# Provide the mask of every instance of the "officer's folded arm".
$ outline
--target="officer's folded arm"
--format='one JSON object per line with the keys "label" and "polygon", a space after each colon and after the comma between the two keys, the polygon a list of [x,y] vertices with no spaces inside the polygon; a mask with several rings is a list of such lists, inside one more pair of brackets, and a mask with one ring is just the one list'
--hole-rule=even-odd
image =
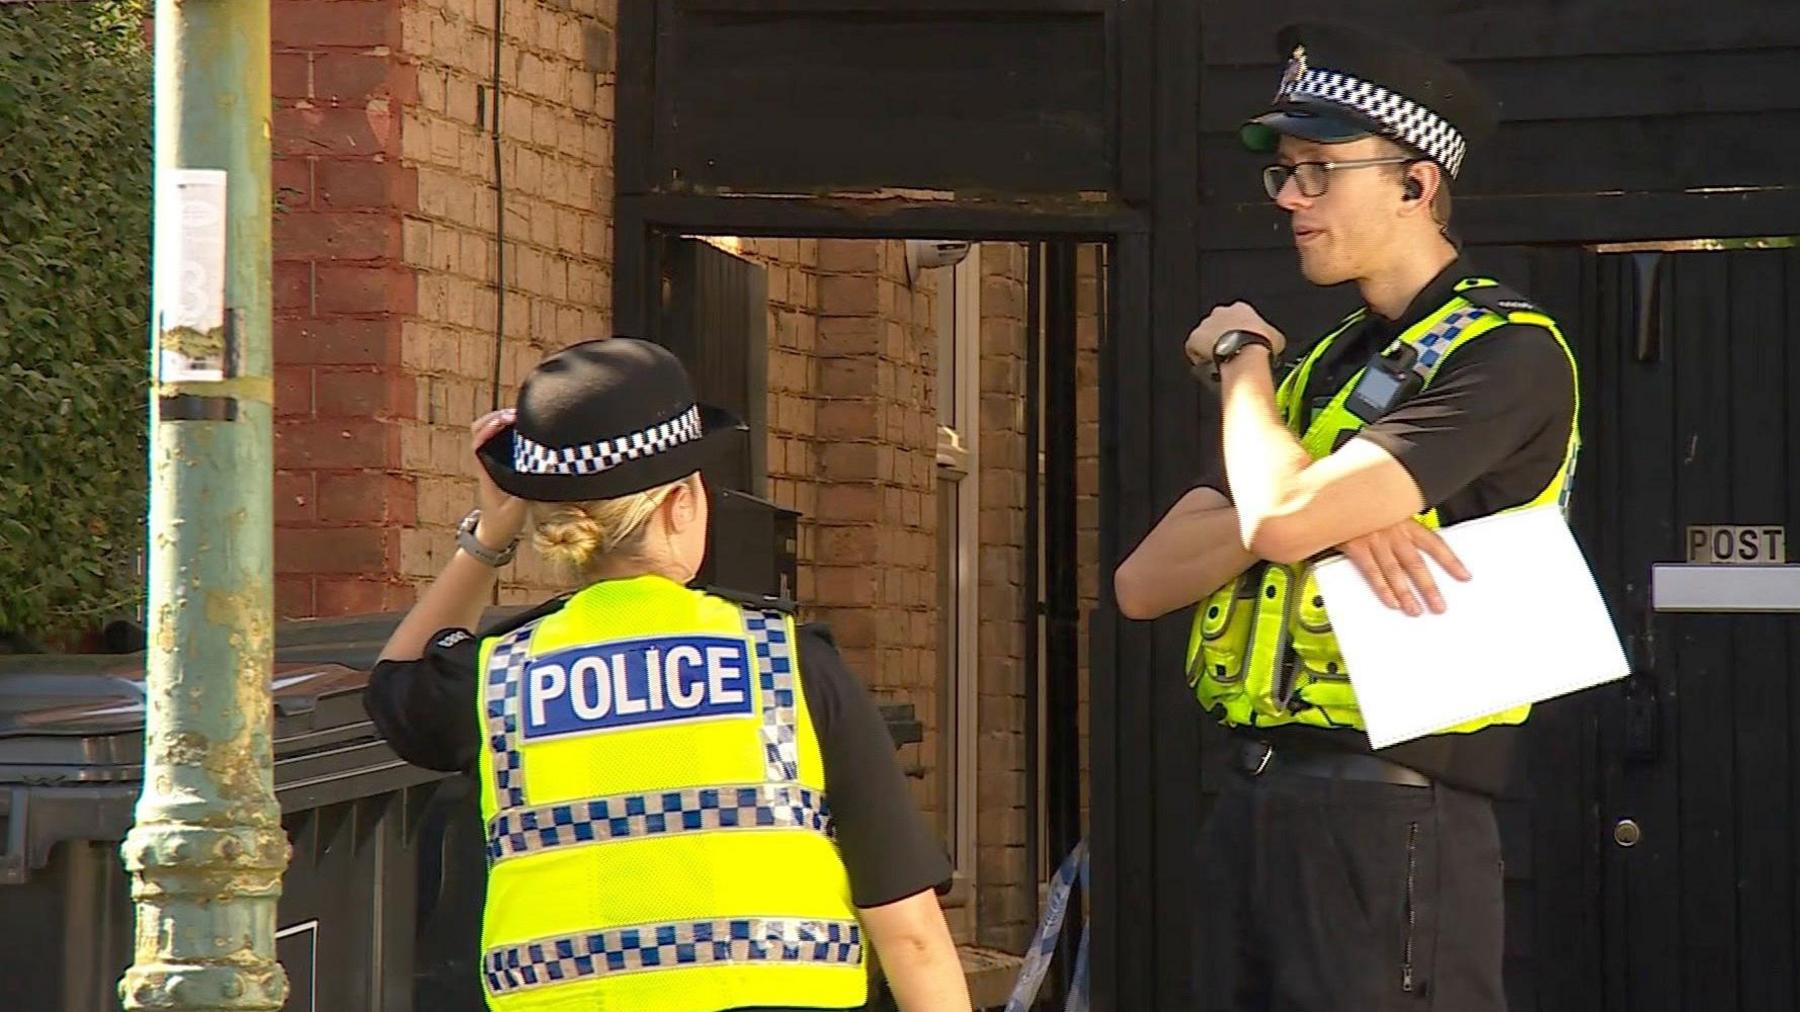
{"label": "officer's folded arm", "polygon": [[1227,496],[1214,488],[1203,486],[1186,492],[1117,568],[1114,575],[1114,600],[1121,614],[1130,619],[1148,620],[1197,602],[1237,576],[1258,560],[1238,543],[1238,516]]}
{"label": "officer's folded arm", "polygon": [[1353,438],[1337,451],[1314,461],[1278,418],[1267,355],[1259,351],[1238,356],[1223,369],[1223,447],[1227,474],[1233,491],[1242,548],[1259,558],[1281,563],[1295,563],[1356,538],[1388,528],[1420,513],[1427,505],[1416,478],[1385,448],[1365,438]]}

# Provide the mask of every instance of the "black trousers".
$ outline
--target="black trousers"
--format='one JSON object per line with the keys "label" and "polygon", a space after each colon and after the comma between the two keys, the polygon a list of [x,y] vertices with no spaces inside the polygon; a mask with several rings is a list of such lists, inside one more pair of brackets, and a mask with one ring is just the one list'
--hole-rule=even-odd
{"label": "black trousers", "polygon": [[1198,859],[1196,1007],[1207,1012],[1503,1012],[1502,953],[1504,926],[1500,844],[1490,800],[1443,786],[1415,787],[1314,776],[1272,769],[1256,777],[1234,771],[1201,833]]}

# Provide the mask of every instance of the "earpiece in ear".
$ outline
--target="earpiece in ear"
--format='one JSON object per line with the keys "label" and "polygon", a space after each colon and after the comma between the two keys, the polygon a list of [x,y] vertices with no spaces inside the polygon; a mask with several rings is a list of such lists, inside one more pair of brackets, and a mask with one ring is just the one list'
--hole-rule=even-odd
{"label": "earpiece in ear", "polygon": [[1404,182],[1403,200],[1414,201],[1421,199],[1422,195],[1422,185],[1416,178],[1408,177]]}

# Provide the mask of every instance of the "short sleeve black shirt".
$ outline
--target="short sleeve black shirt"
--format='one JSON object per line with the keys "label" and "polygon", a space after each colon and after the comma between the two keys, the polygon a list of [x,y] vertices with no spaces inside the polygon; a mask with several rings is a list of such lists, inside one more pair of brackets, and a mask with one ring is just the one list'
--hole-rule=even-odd
{"label": "short sleeve black shirt", "polygon": [[[884,719],[865,686],[846,666],[825,625],[801,624],[796,632],[801,688],[820,742],[828,799],[838,847],[850,879],[853,903],[862,908],[878,906],[930,889],[947,890],[952,872],[946,853],[911,799]],[[448,772],[473,769],[481,739],[476,703],[479,638],[465,629],[446,629],[435,635],[419,660],[379,662],[372,671],[364,705],[374,724],[397,754],[416,765]]]}
{"label": "short sleeve black shirt", "polygon": [[[1414,478],[1428,507],[1437,508],[1445,525],[1527,503],[1549,484],[1563,460],[1575,408],[1575,376],[1569,359],[1550,331],[1538,326],[1508,323],[1491,330],[1447,357],[1427,389],[1362,429],[1359,435],[1385,448]],[[1460,257],[1428,284],[1398,319],[1386,320],[1373,313],[1333,343],[1314,367],[1304,394],[1309,407],[1329,398],[1395,337],[1450,300],[1458,280],[1485,275],[1472,263]],[[1382,750],[1382,755],[1468,789],[1497,794],[1508,780],[1517,728],[1497,725],[1475,733],[1432,736]],[[1258,731],[1259,735],[1309,745],[1367,752],[1367,738],[1359,732],[1290,725]],[[1203,469],[1201,483],[1224,489],[1223,463],[1214,456]]]}

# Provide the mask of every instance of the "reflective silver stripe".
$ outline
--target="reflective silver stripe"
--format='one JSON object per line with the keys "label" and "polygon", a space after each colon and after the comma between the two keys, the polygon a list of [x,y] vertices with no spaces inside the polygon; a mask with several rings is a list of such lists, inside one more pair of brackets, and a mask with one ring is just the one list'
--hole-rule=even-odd
{"label": "reflective silver stripe", "polygon": [[488,854],[491,861],[553,848],[626,838],[695,831],[800,828],[831,835],[830,817],[821,793],[794,784],[757,784],[621,795],[501,812],[489,824]]}
{"label": "reflective silver stripe", "polygon": [[517,744],[519,695],[517,689],[530,656],[529,644],[536,622],[510,632],[496,644],[489,658],[485,691],[488,745],[492,753],[497,805],[501,811],[522,806],[525,802],[523,762]]}
{"label": "reflective silver stripe", "polygon": [[744,607],[743,618],[757,657],[763,708],[763,738],[767,777],[771,782],[786,782],[798,779],[797,724],[793,667],[784,614],[778,611]]}
{"label": "reflective silver stripe", "polygon": [[715,964],[776,962],[856,967],[861,961],[861,929],[855,921],[746,918],[652,924],[547,938],[487,950],[482,962],[488,993],[497,995],[588,977]]}

